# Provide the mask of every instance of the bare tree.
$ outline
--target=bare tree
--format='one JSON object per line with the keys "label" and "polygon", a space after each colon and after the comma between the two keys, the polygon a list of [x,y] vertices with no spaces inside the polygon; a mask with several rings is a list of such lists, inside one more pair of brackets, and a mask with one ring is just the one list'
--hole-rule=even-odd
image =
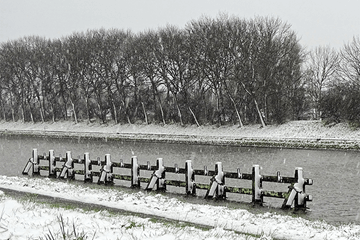
{"label": "bare tree", "polygon": [[[173,26],[168,26],[165,28],[160,30],[159,32],[161,48],[156,52],[159,68],[159,73],[169,91],[172,95],[181,125],[185,124],[183,115],[189,110],[195,122],[199,125],[198,121],[195,114],[192,110],[190,104],[191,101],[189,91],[195,82],[192,75],[189,64],[190,64],[190,58],[191,54],[188,43],[188,36],[185,31],[179,29]],[[171,102],[169,98],[167,102]]]}
{"label": "bare tree", "polygon": [[350,81],[356,83],[356,84],[360,84],[360,37],[358,36],[353,38],[352,42],[345,45],[341,52],[340,74],[343,80]]}
{"label": "bare tree", "polygon": [[158,61],[156,57],[156,53],[160,47],[159,36],[157,32],[153,31],[149,31],[138,34],[134,41],[134,45],[141,60],[139,68],[139,72],[144,79],[150,84],[153,97],[153,102],[155,113],[156,115],[158,106],[160,111],[161,117],[160,116],[161,122],[165,125],[166,121],[165,114],[161,97],[161,91],[169,91],[164,85],[164,81],[159,77],[158,66]]}
{"label": "bare tree", "polygon": [[318,47],[314,51],[309,52],[309,58],[307,62],[306,73],[306,81],[308,92],[311,97],[314,104],[315,113],[315,117],[317,120],[320,116],[319,110],[324,89],[329,85],[333,79],[339,67],[339,54],[335,50],[328,47]]}

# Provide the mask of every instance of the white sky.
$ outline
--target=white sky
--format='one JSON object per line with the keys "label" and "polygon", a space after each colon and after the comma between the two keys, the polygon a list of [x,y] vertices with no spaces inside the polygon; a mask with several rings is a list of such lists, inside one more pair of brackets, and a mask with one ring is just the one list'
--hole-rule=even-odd
{"label": "white sky", "polygon": [[216,18],[221,12],[246,18],[251,18],[255,16],[263,16],[278,17],[285,22],[289,23],[300,39],[300,43],[309,49],[319,46],[328,45],[338,50],[346,43],[350,42],[354,36],[360,36],[360,0],[344,0],[340,1],[332,0],[0,0],[0,42],[17,39],[24,36],[36,35],[52,39],[70,35],[74,32],[103,28],[108,29],[112,28],[125,29],[130,29],[134,32],[162,27],[168,24],[176,25],[182,28],[191,20],[198,19],[203,15]]}

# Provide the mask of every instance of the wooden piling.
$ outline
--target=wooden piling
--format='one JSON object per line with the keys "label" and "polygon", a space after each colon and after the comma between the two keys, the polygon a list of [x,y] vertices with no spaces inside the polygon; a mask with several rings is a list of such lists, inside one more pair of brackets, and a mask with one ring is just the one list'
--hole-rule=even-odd
{"label": "wooden piling", "polygon": [[254,204],[258,204],[262,205],[263,201],[262,188],[262,182],[260,173],[260,169],[259,165],[253,165],[252,170],[252,203]]}
{"label": "wooden piling", "polygon": [[137,156],[132,156],[131,161],[131,187],[134,188],[140,188],[140,178],[139,180],[140,171],[138,163]]}
{"label": "wooden piling", "polygon": [[195,176],[192,165],[192,161],[190,160],[186,160],[185,167],[185,177],[186,187],[185,191],[187,195],[195,195],[196,193]]}
{"label": "wooden piling", "polygon": [[40,175],[40,166],[39,168],[40,163],[40,159],[38,157],[38,151],[37,149],[33,149],[32,153],[33,165],[33,170],[32,174],[35,175],[33,176]]}
{"label": "wooden piling", "polygon": [[85,152],[87,153],[84,153],[84,182],[87,183],[93,183],[92,166],[90,158],[89,152]]}
{"label": "wooden piling", "polygon": [[56,178],[56,163],[54,154],[54,150],[49,150],[49,178]]}
{"label": "wooden piling", "polygon": [[74,168],[74,164],[73,160],[71,156],[71,151],[67,151],[66,154],[65,164],[64,164],[59,176],[59,178],[63,179],[67,178],[68,179],[75,179]]}
{"label": "wooden piling", "polygon": [[156,177],[158,177],[157,184],[157,190],[160,191],[166,191],[165,174],[165,169],[164,165],[163,158],[157,158],[157,167],[158,171],[160,174],[161,175]]}

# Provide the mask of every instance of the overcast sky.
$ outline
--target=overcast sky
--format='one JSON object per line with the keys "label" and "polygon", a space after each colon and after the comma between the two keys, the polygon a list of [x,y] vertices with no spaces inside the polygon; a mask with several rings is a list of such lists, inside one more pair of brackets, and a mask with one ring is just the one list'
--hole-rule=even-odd
{"label": "overcast sky", "polygon": [[182,28],[191,20],[198,19],[202,16],[217,17],[220,13],[224,13],[250,19],[256,16],[263,16],[278,17],[283,21],[290,24],[300,39],[301,45],[310,49],[319,46],[329,46],[339,50],[345,43],[351,42],[354,36],[360,36],[360,0],[354,0],[252,0],[115,0],[0,0],[0,42],[17,39],[26,36],[35,35],[53,39],[70,35],[74,32],[85,31],[89,29],[109,28],[128,29],[137,32],[149,29],[156,29],[171,24]]}

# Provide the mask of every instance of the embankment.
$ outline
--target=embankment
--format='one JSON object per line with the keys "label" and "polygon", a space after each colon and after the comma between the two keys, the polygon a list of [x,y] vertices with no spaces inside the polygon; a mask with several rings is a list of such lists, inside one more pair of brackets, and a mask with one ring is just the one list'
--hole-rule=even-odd
{"label": "embankment", "polygon": [[241,146],[272,147],[292,148],[323,149],[360,150],[360,130],[350,128],[346,123],[342,123],[330,126],[325,126],[321,121],[293,121],[280,125],[271,125],[261,129],[258,125],[246,126],[242,128],[235,126],[223,126],[219,127],[211,126],[203,126],[199,127],[193,126],[165,125],[145,125],[127,124],[121,125],[117,124],[81,123],[75,124],[71,122],[41,123],[0,122],[0,135],[12,135],[35,136],[39,137],[50,136],[57,138],[74,138],[105,139],[108,141],[139,141],[196,144],[226,145]]}

